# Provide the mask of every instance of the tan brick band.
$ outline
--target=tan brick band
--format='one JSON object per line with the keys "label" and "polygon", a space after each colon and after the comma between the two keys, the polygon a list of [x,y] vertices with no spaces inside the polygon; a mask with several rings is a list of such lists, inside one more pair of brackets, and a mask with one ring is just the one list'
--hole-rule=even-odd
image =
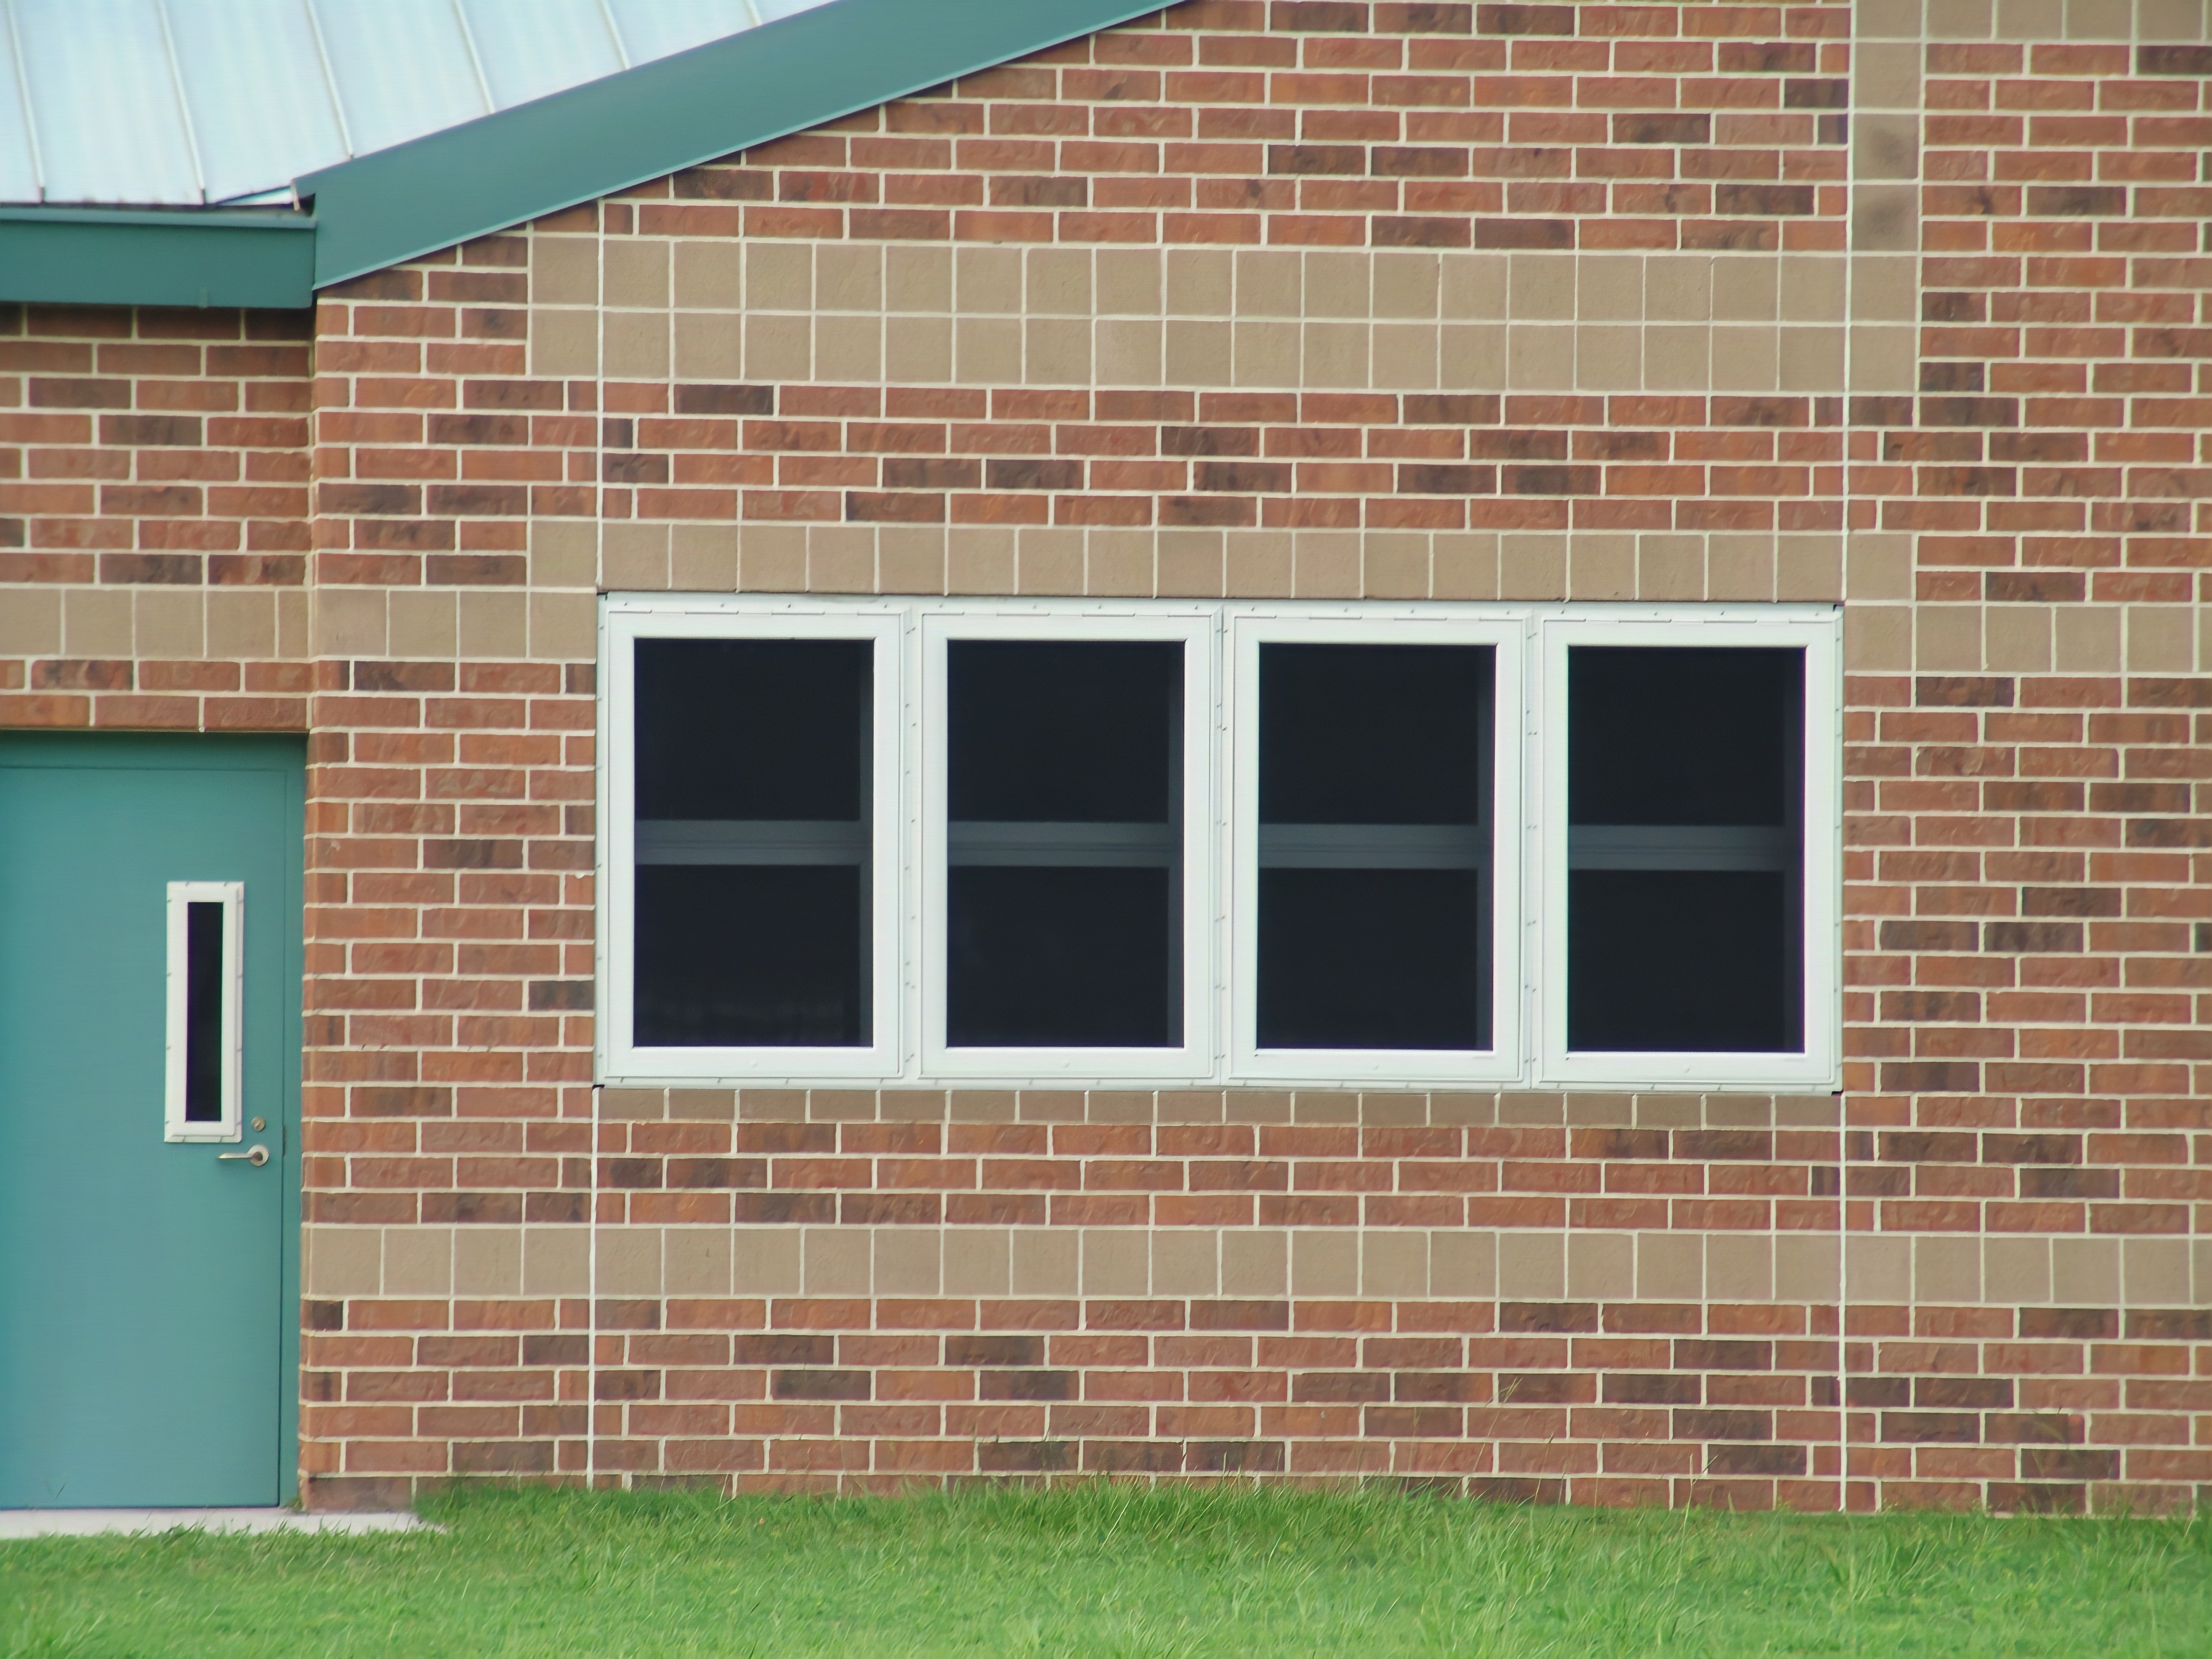
{"label": "tan brick band", "polygon": [[1329,1298],[1973,1306],[2201,1306],[2212,1304],[2212,1239],[1594,1231],[1557,1232],[1375,1228],[1257,1229],[748,1226],[464,1227],[315,1227],[307,1230],[306,1294],[315,1298],[756,1297]]}

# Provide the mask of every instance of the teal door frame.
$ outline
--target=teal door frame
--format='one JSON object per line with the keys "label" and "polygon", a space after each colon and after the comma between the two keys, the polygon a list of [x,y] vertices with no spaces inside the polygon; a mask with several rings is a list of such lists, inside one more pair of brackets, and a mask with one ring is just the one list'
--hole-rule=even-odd
{"label": "teal door frame", "polygon": [[0,730],[0,763],[58,769],[191,771],[248,770],[280,774],[289,830],[300,852],[286,864],[280,902],[286,919],[279,970],[291,994],[283,998],[280,1042],[289,1062],[281,1067],[277,1108],[282,1156],[275,1173],[280,1186],[279,1307],[274,1310],[279,1339],[276,1461],[281,1503],[292,1504],[299,1495],[301,1309],[300,1275],[302,1214],[301,1099],[304,984],[305,737],[287,735],[41,732]]}

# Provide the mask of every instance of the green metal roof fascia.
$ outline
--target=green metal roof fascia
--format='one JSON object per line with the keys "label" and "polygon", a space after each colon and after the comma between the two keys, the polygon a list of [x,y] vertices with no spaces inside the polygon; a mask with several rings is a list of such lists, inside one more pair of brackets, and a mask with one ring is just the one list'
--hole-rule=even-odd
{"label": "green metal roof fascia", "polygon": [[836,0],[833,3],[302,177],[295,183],[300,199],[313,198],[317,219],[315,286],[320,289],[853,113],[1168,7],[1174,0],[953,0],[927,6],[912,0]]}
{"label": "green metal roof fascia", "polygon": [[227,307],[306,308],[313,306],[316,222],[312,216],[285,210],[157,210],[18,206],[0,208],[0,301],[61,304]]}

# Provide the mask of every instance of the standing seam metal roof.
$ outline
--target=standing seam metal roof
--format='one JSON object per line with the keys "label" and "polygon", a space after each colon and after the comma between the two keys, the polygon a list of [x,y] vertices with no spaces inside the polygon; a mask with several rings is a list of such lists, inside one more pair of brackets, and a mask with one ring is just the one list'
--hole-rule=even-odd
{"label": "standing seam metal roof", "polygon": [[290,200],[292,179],[820,6],[826,0],[0,0],[0,203],[178,207]]}

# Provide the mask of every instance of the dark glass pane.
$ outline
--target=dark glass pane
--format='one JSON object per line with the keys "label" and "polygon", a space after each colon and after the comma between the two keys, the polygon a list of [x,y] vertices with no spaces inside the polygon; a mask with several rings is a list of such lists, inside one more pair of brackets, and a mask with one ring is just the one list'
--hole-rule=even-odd
{"label": "dark glass pane", "polygon": [[1570,873],[1568,1046],[1583,1051],[1792,1052],[1803,1047],[1801,998],[1784,959],[1795,952],[1796,881],[1785,872],[1578,871]]}
{"label": "dark glass pane", "polygon": [[1584,824],[1780,825],[1795,820],[1796,749],[1802,724],[1803,652],[1788,648],[1574,647],[1569,652],[1569,804],[1571,822]]}
{"label": "dark glass pane", "polygon": [[1297,1048],[1476,1049],[1489,1047],[1481,871],[1263,869],[1260,874],[1258,1041],[1261,1048]]}
{"label": "dark glass pane", "polygon": [[954,1047],[1170,1047],[1180,1042],[1180,1007],[1171,1003],[1166,964],[1178,948],[1169,871],[1162,868],[955,867],[949,872],[946,1042]]}
{"label": "dark glass pane", "polygon": [[[1180,851],[1183,646],[1177,642],[957,641],[948,646],[948,836],[946,1041],[951,1046],[1171,1047],[1182,1042],[1182,888]],[[1160,825],[1158,836],[1131,833],[1128,825]]]}
{"label": "dark glass pane", "polygon": [[872,645],[868,641],[647,640],[636,644],[636,906],[633,1041],[642,1046],[860,1046],[872,1040],[869,842]]}
{"label": "dark glass pane", "polygon": [[219,1122],[222,1116],[223,954],[226,907],[219,902],[186,902],[185,1041],[185,1120],[192,1122]]}
{"label": "dark glass pane", "polygon": [[1574,647],[1569,651],[1569,1048],[1583,1051],[1788,1052],[1802,1050],[1802,811],[1804,652],[1788,648]]}
{"label": "dark glass pane", "polygon": [[633,1040],[641,1046],[784,1046],[860,1045],[867,1042],[865,874],[858,866],[658,865],[637,868]]}
{"label": "dark glass pane", "polygon": [[864,641],[644,640],[636,643],[636,813],[644,819],[853,820],[866,817],[872,645]]}
{"label": "dark glass pane", "polygon": [[1169,822],[1181,769],[1175,761],[1181,726],[1182,645],[1173,642],[959,641],[948,646],[949,816],[954,820]]}
{"label": "dark glass pane", "polygon": [[1261,647],[1261,819],[1273,823],[1477,823],[1485,794],[1483,761],[1493,653],[1486,647],[1270,644]]}
{"label": "dark glass pane", "polygon": [[1490,1047],[1490,744],[1494,653],[1489,647],[1266,644],[1261,651],[1257,1040],[1262,1048],[1478,1049]]}

